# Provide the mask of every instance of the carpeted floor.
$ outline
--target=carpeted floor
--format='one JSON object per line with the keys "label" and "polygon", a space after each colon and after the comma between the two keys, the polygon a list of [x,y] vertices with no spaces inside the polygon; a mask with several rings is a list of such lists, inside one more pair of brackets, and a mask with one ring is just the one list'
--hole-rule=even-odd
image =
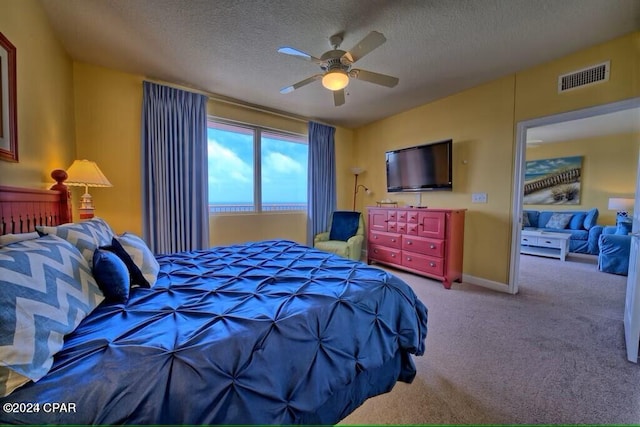
{"label": "carpeted floor", "polygon": [[398,383],[391,392],[370,399],[344,420],[342,424],[521,424],[529,423],[598,424],[627,423],[640,424],[640,366],[626,361],[623,328],[623,317],[626,277],[598,272],[595,256],[570,255],[566,261],[522,255],[519,294],[510,295],[467,284],[454,284],[450,290],[443,289],[441,283],[391,269],[387,270],[408,282],[429,309],[426,355],[414,358],[419,373],[412,384]]}

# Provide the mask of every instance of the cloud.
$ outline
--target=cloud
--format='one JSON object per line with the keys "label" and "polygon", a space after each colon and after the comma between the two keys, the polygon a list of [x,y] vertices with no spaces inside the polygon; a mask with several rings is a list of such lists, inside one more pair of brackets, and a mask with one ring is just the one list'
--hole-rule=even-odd
{"label": "cloud", "polygon": [[298,162],[292,158],[279,152],[270,152],[266,157],[262,166],[264,171],[269,174],[271,173],[286,174],[300,174],[304,172],[303,166]]}
{"label": "cloud", "polygon": [[220,144],[214,139],[208,138],[208,149],[209,153],[215,153],[216,162],[214,166],[209,166],[209,184],[215,184],[225,182],[230,180],[251,183],[253,182],[253,167],[239,157],[236,153]]}

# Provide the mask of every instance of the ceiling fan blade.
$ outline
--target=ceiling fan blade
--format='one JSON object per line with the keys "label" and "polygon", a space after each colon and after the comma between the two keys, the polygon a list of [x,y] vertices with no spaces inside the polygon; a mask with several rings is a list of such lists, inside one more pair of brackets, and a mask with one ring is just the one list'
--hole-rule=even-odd
{"label": "ceiling fan blade", "polygon": [[304,52],[289,46],[279,47],[278,52],[281,53],[299,58],[307,61],[314,62],[318,64],[322,64],[322,61],[318,58],[312,56]]}
{"label": "ceiling fan blade", "polygon": [[387,75],[364,70],[354,69],[349,72],[349,76],[356,79],[361,80],[380,85],[388,87],[394,87],[399,83],[399,79],[395,77]]}
{"label": "ceiling fan blade", "polygon": [[321,78],[323,74],[317,74],[315,75],[310,77],[294,84],[281,89],[280,93],[284,94],[292,92],[294,90],[311,83]]}
{"label": "ceiling fan blade", "polygon": [[386,41],[386,39],[383,34],[376,31],[372,31],[349,51],[343,56],[347,57],[352,63],[354,63],[381,45]]}
{"label": "ceiling fan blade", "polygon": [[334,103],[335,106],[340,106],[344,104],[345,102],[345,96],[344,89],[340,89],[340,90],[333,91]]}

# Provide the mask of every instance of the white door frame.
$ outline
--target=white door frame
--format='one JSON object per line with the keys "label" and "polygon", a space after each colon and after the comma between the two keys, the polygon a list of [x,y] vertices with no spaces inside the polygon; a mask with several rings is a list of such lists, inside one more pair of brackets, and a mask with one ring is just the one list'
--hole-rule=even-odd
{"label": "white door frame", "polygon": [[[640,97],[621,101],[557,114],[518,122],[517,126],[514,163],[514,178],[512,214],[512,234],[510,268],[508,293],[514,294],[518,293],[519,271],[521,228],[523,200],[524,196],[523,192],[526,155],[526,140],[527,130],[530,128],[596,116],[634,108],[640,107]],[[638,181],[636,187],[636,200],[640,200],[640,174],[638,174]]]}

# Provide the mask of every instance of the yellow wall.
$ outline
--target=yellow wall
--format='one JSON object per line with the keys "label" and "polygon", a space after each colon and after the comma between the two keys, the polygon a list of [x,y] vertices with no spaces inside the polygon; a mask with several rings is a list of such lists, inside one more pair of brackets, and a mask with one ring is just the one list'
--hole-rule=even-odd
{"label": "yellow wall", "polygon": [[[141,200],[141,131],[142,77],[110,70],[101,67],[75,62],[74,67],[75,107],[77,154],[78,158],[95,161],[114,187],[108,188],[90,188],[96,210],[96,215],[102,217],[119,233],[128,231],[141,235],[142,231]],[[83,189],[74,189],[74,206],[76,206]]]}
{"label": "yellow wall", "polygon": [[539,145],[528,148],[526,152],[526,160],[534,160],[572,156],[583,156],[580,203],[576,205],[525,205],[525,209],[542,210],[585,210],[598,207],[599,213],[598,223],[604,225],[615,225],[615,211],[608,211],[608,198],[613,197],[634,197],[638,164],[638,159],[640,140],[640,134],[620,134],[553,143]]}
{"label": "yellow wall", "polygon": [[73,81],[72,62],[58,42],[38,1],[34,0],[13,1],[9,0],[0,0],[0,30],[16,48],[17,66],[17,111],[19,155],[19,163],[0,161],[0,185],[6,185],[36,188],[48,188],[53,182],[50,173],[53,169],[66,169],[75,158],[74,116],[72,90]]}
{"label": "yellow wall", "polygon": [[[609,103],[640,96],[640,31],[628,35],[567,56],[517,73],[516,80],[515,115],[517,121],[546,116],[568,111]],[[610,60],[610,76],[609,81],[583,88],[569,91],[562,94],[557,93],[557,76]]]}
{"label": "yellow wall", "polygon": [[[640,31],[492,82],[384,119],[356,130],[355,160],[368,170],[364,178],[376,193],[375,200],[388,197],[406,205],[417,204],[416,195],[385,194],[385,178],[384,151],[449,138],[454,139],[454,191],[449,193],[424,193],[421,203],[435,207],[466,208],[464,256],[464,275],[471,281],[507,284],[509,280],[511,243],[512,196],[514,179],[515,129],[519,121],[600,105],[639,96],[640,46]],[[610,81],[561,94],[557,94],[557,75],[606,61],[611,60]],[[471,204],[471,195],[475,192],[487,192],[488,204]]]}

